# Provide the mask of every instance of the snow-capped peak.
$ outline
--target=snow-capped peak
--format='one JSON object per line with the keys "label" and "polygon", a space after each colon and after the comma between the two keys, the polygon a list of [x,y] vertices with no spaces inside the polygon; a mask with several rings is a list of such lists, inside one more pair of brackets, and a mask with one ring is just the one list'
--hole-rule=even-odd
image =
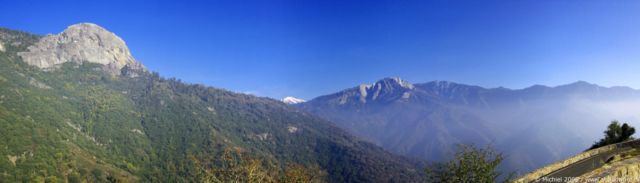
{"label": "snow-capped peak", "polygon": [[306,102],[305,100],[297,98],[291,96],[287,96],[289,97],[286,97],[281,100],[283,103],[290,104],[297,104],[301,103]]}

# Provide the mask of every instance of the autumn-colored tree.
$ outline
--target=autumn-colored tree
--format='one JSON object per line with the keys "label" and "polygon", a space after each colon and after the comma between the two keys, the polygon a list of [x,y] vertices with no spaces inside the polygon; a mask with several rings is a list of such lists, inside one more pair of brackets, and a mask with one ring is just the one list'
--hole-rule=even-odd
{"label": "autumn-colored tree", "polygon": [[317,166],[308,167],[298,164],[289,164],[286,168],[284,175],[281,179],[281,182],[290,183],[317,183],[324,182],[324,177],[327,173],[321,169]]}
{"label": "autumn-colored tree", "polygon": [[308,168],[299,164],[291,164],[287,166],[283,172],[278,169],[276,164],[266,161],[250,157],[239,149],[224,148],[226,149],[214,160],[214,164],[208,167],[195,157],[191,158],[201,172],[201,181],[207,183],[275,183],[279,182],[286,183],[315,183],[324,182],[324,178],[327,173],[317,166],[311,166]]}

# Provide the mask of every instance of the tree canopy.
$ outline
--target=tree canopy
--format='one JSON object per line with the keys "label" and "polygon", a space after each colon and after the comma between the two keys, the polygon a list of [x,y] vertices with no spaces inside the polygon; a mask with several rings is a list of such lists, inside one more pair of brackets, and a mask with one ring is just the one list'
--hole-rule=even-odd
{"label": "tree canopy", "polygon": [[622,142],[633,139],[632,135],[635,133],[635,128],[630,126],[626,123],[620,124],[616,119],[609,124],[607,128],[604,132],[605,137],[601,139],[597,142],[592,145],[588,150],[594,149],[600,147],[608,145]]}
{"label": "tree canopy", "polygon": [[[426,169],[426,178],[427,182],[441,182],[452,183],[465,182],[484,183],[495,182],[504,174],[497,170],[498,165],[504,160],[504,156],[491,147],[482,148],[478,148],[472,145],[459,145],[455,154],[455,158],[445,163],[437,163],[430,166]],[[512,173],[505,177],[505,183],[514,174]]]}

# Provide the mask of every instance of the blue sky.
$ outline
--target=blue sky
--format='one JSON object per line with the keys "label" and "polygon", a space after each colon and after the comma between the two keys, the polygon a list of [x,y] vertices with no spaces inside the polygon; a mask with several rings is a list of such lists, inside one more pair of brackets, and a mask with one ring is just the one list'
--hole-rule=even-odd
{"label": "blue sky", "polygon": [[58,1],[0,0],[0,26],[42,34],[60,32],[69,25],[81,22],[97,23],[120,36],[127,42],[134,56],[149,68],[166,77],[175,77],[191,83],[199,83],[231,90],[276,98],[290,95],[306,99],[335,92],[362,83],[370,83],[387,76],[398,76],[415,83],[436,80],[446,80],[489,87],[523,88],[534,84],[557,85],[582,80],[606,86],[625,85],[640,89],[640,1],[538,0],[461,1],[457,0],[427,1],[359,1],[299,0],[283,1],[275,0],[253,1],[243,0],[211,1]]}

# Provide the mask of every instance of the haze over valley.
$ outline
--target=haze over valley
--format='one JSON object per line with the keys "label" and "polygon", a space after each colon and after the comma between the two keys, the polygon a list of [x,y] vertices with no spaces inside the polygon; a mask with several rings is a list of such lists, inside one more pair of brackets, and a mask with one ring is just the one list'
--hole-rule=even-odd
{"label": "haze over valley", "polygon": [[506,163],[503,168],[525,173],[542,166],[568,157],[584,150],[601,135],[601,128],[613,120],[629,121],[636,126],[640,115],[640,91],[627,87],[604,87],[582,81],[554,87],[538,85],[516,90],[504,88],[487,88],[444,81],[437,81],[413,84],[396,77],[383,79],[371,84],[364,84],[332,94],[318,97],[295,106],[326,118],[349,131],[381,146],[392,152],[417,158],[423,158],[430,161],[436,161],[452,157],[456,144],[494,145],[507,155]]}

